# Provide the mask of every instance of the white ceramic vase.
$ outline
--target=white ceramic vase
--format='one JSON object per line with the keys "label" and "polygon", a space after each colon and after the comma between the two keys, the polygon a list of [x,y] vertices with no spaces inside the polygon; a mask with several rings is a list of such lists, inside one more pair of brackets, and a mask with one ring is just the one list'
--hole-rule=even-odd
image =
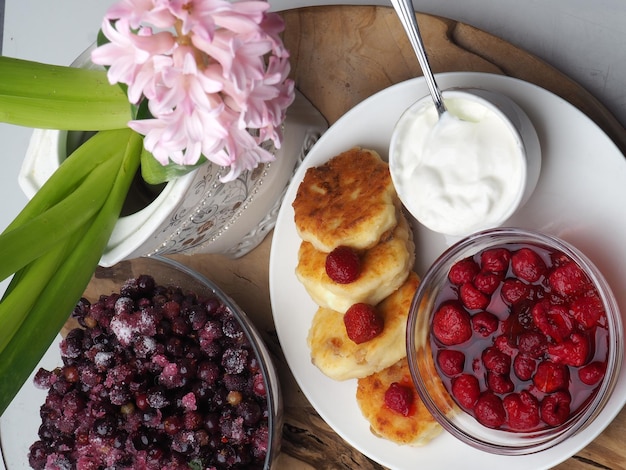
{"label": "white ceramic vase", "polygon": [[[296,99],[287,111],[282,147],[274,152],[276,158],[274,162],[260,165],[257,169],[243,173],[234,181],[222,184],[218,179],[227,170],[209,162],[193,172],[168,183],[148,201],[127,201],[139,209],[120,217],[100,262],[103,267],[111,266],[122,260],[157,254],[192,253],[196,252],[222,253],[232,257],[242,256],[257,246],[274,226],[281,202],[292,175],[310,148],[327,128],[325,119],[302,94],[296,91]],[[34,130],[19,176],[20,187],[29,198],[33,196],[68,154],[68,146],[78,133],[53,130]],[[129,193],[129,199],[146,192],[134,187]]]}

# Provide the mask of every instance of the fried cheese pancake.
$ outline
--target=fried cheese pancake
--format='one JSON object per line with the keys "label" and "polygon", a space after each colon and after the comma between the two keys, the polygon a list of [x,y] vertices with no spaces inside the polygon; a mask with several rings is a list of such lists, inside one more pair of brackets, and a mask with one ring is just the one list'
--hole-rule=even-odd
{"label": "fried cheese pancake", "polygon": [[383,234],[396,225],[396,212],[400,204],[390,176],[388,165],[375,151],[355,147],[338,155],[322,165],[307,169],[293,202],[295,226],[301,239],[310,242],[318,251],[329,252],[338,246],[343,245],[358,249],[367,249],[375,245]]}
{"label": "fried cheese pancake", "polygon": [[375,305],[400,287],[406,279],[415,261],[415,247],[410,226],[405,216],[398,214],[398,223],[394,229],[384,234],[378,244],[361,254],[361,273],[355,281],[345,284],[336,283],[326,274],[325,265],[327,253],[316,250],[310,242],[302,242],[298,254],[298,264],[296,268],[296,275],[317,305],[343,313],[353,304],[362,302]]}
{"label": "fried cheese pancake", "polygon": [[[411,379],[406,357],[389,367],[379,372],[358,380],[356,395],[357,402],[361,411],[370,424],[370,428],[373,434],[401,445],[422,446],[441,433],[442,428],[432,416],[420,399]],[[413,400],[409,415],[405,416],[389,408],[385,403],[385,394],[389,387],[394,382],[409,386],[414,389]]]}
{"label": "fried cheese pancake", "polygon": [[330,378],[341,381],[349,379],[365,377],[392,365],[406,355],[405,342],[406,321],[413,296],[419,284],[419,276],[411,271],[403,285],[376,306],[384,321],[383,331],[373,339],[360,344],[354,343],[347,335],[342,313],[321,307],[317,311],[312,321],[307,340],[311,355],[312,363]]}

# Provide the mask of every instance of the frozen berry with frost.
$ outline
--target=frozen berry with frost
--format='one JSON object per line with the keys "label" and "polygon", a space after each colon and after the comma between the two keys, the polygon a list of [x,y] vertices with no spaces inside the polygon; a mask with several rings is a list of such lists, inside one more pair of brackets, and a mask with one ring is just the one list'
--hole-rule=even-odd
{"label": "frozen berry with frost", "polygon": [[221,364],[226,372],[230,374],[239,374],[244,371],[246,367],[248,359],[249,354],[247,350],[238,348],[228,348],[223,352]]}
{"label": "frozen berry with frost", "polygon": [[34,377],[34,384],[37,388],[45,390],[50,388],[55,377],[53,372],[47,370],[42,368],[39,368]]}
{"label": "frozen berry with frost", "polygon": [[221,375],[221,373],[219,365],[213,361],[205,360],[200,363],[197,368],[197,375],[199,379],[209,384],[214,384],[218,380]]}
{"label": "frozen berry with frost", "polygon": [[266,397],[267,392],[265,382],[263,375],[259,372],[253,376],[252,389],[256,396],[262,397]]}
{"label": "frozen berry with frost", "polygon": [[252,448],[251,451],[254,457],[260,460],[265,458],[268,451],[269,431],[266,425],[262,425],[257,428],[254,432],[251,438],[251,444]]}
{"label": "frozen berry with frost", "polygon": [[222,330],[225,335],[230,338],[234,340],[240,340],[244,337],[244,333],[238,320],[228,311],[222,318]]}
{"label": "frozen berry with frost", "polygon": [[246,399],[248,400],[242,400],[236,407],[236,413],[243,418],[244,422],[247,426],[252,426],[259,422],[262,417],[263,412],[257,402],[252,400]]}

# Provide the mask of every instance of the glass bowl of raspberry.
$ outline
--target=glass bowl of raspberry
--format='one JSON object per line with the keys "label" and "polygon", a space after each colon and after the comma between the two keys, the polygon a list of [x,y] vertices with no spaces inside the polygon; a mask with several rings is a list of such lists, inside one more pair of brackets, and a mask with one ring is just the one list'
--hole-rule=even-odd
{"label": "glass bowl of raspberry", "polygon": [[462,441],[481,450],[502,455],[523,455],[547,449],[581,431],[602,411],[614,388],[621,365],[623,350],[622,322],[617,303],[606,280],[588,258],[573,246],[553,236],[515,228],[498,228],[475,233],[454,244],[436,260],[425,275],[413,299],[407,325],[407,353],[411,375],[422,401],[444,429]]}
{"label": "glass bowl of raspberry", "polygon": [[278,457],[282,432],[282,403],[278,378],[269,352],[256,328],[237,304],[216,285],[202,275],[171,259],[156,257],[124,261],[110,268],[99,268],[87,291],[72,313],[76,324],[60,342],[61,366],[53,370],[40,369],[35,375],[35,386],[48,391],[39,413],[42,419],[37,441],[31,445],[28,458],[32,468],[48,468],[45,464],[53,461],[61,468],[236,468],[269,469]]}

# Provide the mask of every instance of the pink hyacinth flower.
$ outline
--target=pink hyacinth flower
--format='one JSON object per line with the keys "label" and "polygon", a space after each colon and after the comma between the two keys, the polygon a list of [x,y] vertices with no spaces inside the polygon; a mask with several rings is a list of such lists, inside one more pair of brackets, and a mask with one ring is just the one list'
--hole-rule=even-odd
{"label": "pink hyacinth flower", "polygon": [[135,104],[146,99],[152,118],[132,121],[128,126],[144,136],[144,146],[163,166],[172,162],[183,165],[194,165],[203,154],[210,161],[230,168],[223,181],[235,179],[241,172],[273,159],[273,155],[258,144],[270,140],[279,148],[282,140],[281,127],[288,107],[294,99],[293,81],[288,78],[289,69],[288,54],[279,37],[284,25],[279,15],[268,12],[269,4],[261,0],[122,0],[110,8],[102,25],[103,32],[110,42],[96,49],[91,56],[94,63],[109,66],[108,76],[110,83],[127,83],[129,100]]}

